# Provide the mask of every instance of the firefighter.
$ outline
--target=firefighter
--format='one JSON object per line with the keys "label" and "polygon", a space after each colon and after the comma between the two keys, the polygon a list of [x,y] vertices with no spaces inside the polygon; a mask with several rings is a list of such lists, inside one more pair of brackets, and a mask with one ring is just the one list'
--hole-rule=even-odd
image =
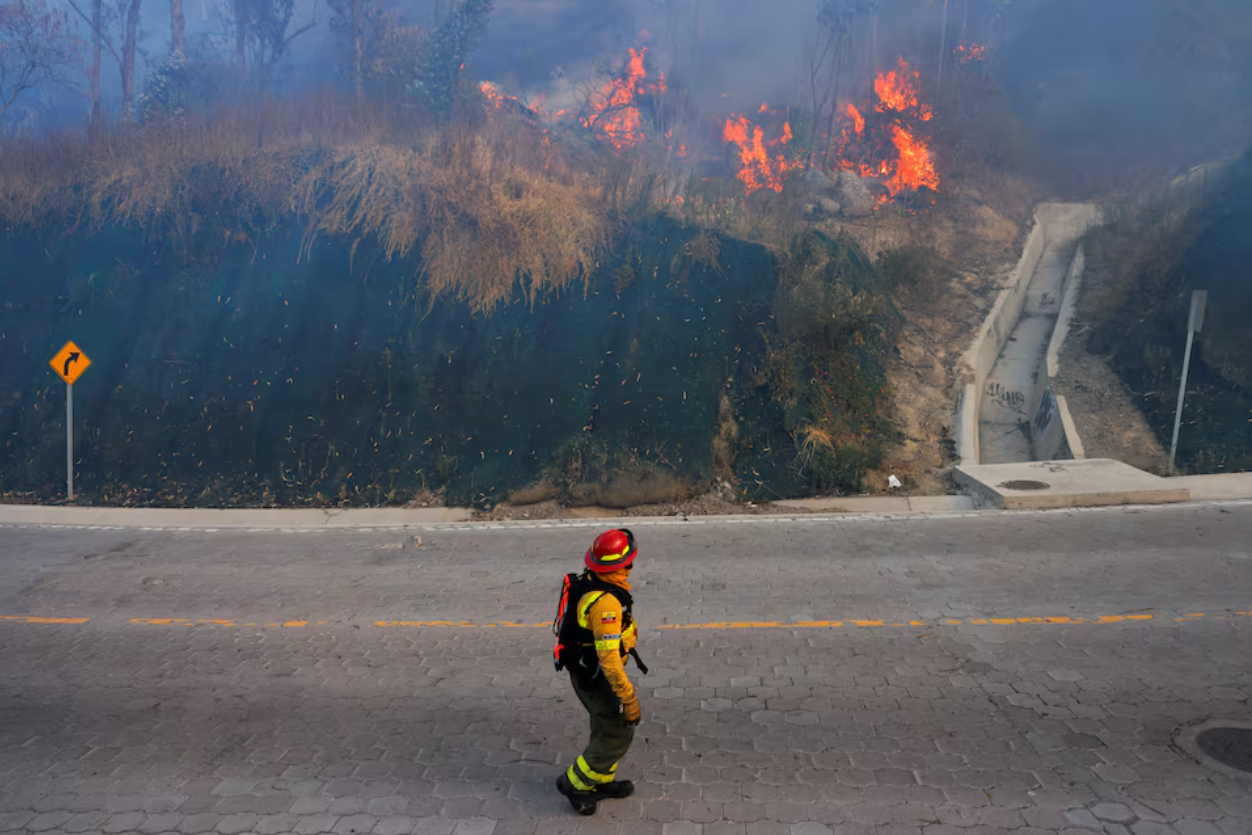
{"label": "firefighter", "polygon": [[635,651],[637,631],[633,620],[629,578],[638,551],[632,532],[621,529],[600,533],[583,559],[587,570],[580,576],[568,575],[568,602],[558,637],[558,668],[568,668],[574,691],[590,716],[590,739],[583,753],[556,780],[557,788],[579,814],[593,815],[600,800],[628,797],[634,792],[633,782],[617,779],[617,767],[632,743],[635,727],[641,720],[641,707],[623,664],[628,655],[634,658],[642,673],[647,671]]}

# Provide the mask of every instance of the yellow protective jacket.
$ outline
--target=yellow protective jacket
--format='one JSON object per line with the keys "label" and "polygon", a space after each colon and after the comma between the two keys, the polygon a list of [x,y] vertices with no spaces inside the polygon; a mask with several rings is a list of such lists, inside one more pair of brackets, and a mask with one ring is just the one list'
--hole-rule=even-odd
{"label": "yellow protective jacket", "polygon": [[[633,687],[626,674],[624,663],[625,656],[635,647],[637,640],[637,629],[633,622],[623,626],[625,613],[620,601],[610,592],[596,590],[585,594],[578,600],[577,613],[579,626],[589,630],[594,634],[595,648],[600,667],[620,700],[626,701],[634,695]],[[624,570],[599,574],[599,579],[629,591],[628,573]]]}

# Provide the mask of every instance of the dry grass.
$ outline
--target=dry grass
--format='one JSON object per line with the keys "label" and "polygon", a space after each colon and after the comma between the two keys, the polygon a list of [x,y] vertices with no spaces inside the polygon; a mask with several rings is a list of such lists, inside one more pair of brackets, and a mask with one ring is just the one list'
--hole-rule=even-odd
{"label": "dry grass", "polygon": [[571,505],[595,506],[620,509],[649,505],[670,504],[690,498],[696,491],[694,485],[688,480],[665,470],[639,468],[618,473],[606,484],[582,484],[571,495]]}
{"label": "dry grass", "polygon": [[438,156],[421,150],[378,145],[337,149],[297,182],[292,203],[298,215],[309,218],[304,247],[308,248],[322,234],[357,241],[365,235],[376,236],[388,257],[403,257],[419,246],[426,285],[432,296],[450,295],[465,301],[476,311],[487,310],[508,299],[519,277],[532,303],[536,294],[590,274],[595,254],[605,246],[607,218],[589,183],[584,186],[562,184],[512,160],[497,160],[500,148],[482,135],[472,137],[472,153],[452,155],[457,164],[440,166]]}
{"label": "dry grass", "polygon": [[570,166],[539,128],[518,117],[496,117],[486,123],[430,127],[413,114],[363,114],[333,97],[231,113],[196,124],[146,126],[91,142],[68,136],[49,143],[18,143],[0,147],[0,220],[7,224],[95,231],[111,226],[141,228],[154,238],[181,243],[198,236],[229,243],[259,240],[297,220],[303,232],[303,252],[328,237],[356,247],[365,240],[377,241],[387,257],[402,258],[420,252],[421,282],[430,295],[460,298],[476,311],[487,311],[510,297],[518,280],[528,297],[588,276],[596,256],[606,245],[614,204],[639,191],[629,171],[608,183],[606,171]]}
{"label": "dry grass", "polygon": [[831,433],[815,425],[810,424],[803,427],[798,431],[796,440],[799,448],[795,464],[802,473],[818,454],[835,454],[835,440]]}
{"label": "dry grass", "polygon": [[533,484],[510,493],[507,498],[510,505],[521,507],[535,505],[556,500],[560,495],[560,488],[547,479],[543,479]]}
{"label": "dry grass", "polygon": [[729,480],[734,478],[734,463],[739,435],[739,427],[735,420],[733,406],[727,393],[723,392],[719,399],[717,430],[711,440],[711,449],[714,474],[720,478]]}

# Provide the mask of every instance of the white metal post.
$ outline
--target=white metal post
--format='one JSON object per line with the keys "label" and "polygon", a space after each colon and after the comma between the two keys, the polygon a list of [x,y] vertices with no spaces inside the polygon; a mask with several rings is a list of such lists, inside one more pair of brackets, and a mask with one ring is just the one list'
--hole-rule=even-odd
{"label": "white metal post", "polygon": [[1194,336],[1202,327],[1207,297],[1207,291],[1196,290],[1192,294],[1191,305],[1188,322],[1188,330],[1180,388],[1176,408],[1169,462],[1169,474],[1173,475],[1175,471],[1175,462],[1180,429],[1181,418],[1184,402]]}
{"label": "white metal post", "polygon": [[73,467],[74,463],[73,450],[73,384],[67,384],[67,405],[66,414],[67,436],[67,498],[70,502],[74,499],[73,478]]}
{"label": "white metal post", "polygon": [[1172,476],[1175,472],[1175,462],[1184,400],[1194,335],[1194,331],[1189,330],[1187,337],[1181,383],[1176,406],[1176,414],[1174,423],[1169,463],[1169,472]]}

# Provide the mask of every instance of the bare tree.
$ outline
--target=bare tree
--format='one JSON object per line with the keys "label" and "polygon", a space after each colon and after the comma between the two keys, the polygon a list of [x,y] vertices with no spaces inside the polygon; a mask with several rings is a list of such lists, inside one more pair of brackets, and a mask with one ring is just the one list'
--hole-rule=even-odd
{"label": "bare tree", "polygon": [[123,89],[123,119],[127,122],[134,121],[135,75],[135,66],[138,29],[142,0],[119,0],[119,12],[125,9],[122,61],[121,69]]}
{"label": "bare tree", "polygon": [[297,38],[312,29],[317,24],[317,5],[315,1],[311,19],[304,25],[292,31],[291,27],[294,14],[294,0],[230,0],[224,23],[235,45],[235,63],[240,76],[241,89],[250,79],[260,92],[268,88],[274,68],[287,56],[290,45]]}
{"label": "bare tree", "polygon": [[[70,6],[90,27],[93,39],[92,86],[92,113],[93,123],[99,123],[99,52],[101,46],[105,47],[118,65],[123,89],[123,118],[127,123],[134,120],[135,76],[135,64],[138,30],[142,0],[116,0],[114,5],[106,7],[101,0],[92,0],[92,12],[90,16],[84,12],[78,0],[67,0]],[[122,38],[121,52],[115,45],[112,35],[108,30],[110,21],[120,22]]]}
{"label": "bare tree", "polygon": [[877,75],[879,68],[879,30],[878,26],[879,20],[880,0],[870,0],[871,6],[871,40],[870,47],[872,51],[872,68],[875,75]]}
{"label": "bare tree", "polygon": [[818,131],[824,114],[829,91],[823,80],[826,74],[826,64],[833,60],[834,38],[827,32],[821,31],[815,45],[810,46],[807,63],[808,88],[811,116],[807,141],[808,152],[806,156],[805,165],[806,170],[812,169],[817,143]]}
{"label": "bare tree", "polygon": [[90,99],[89,132],[94,135],[101,125],[101,110],[100,106],[101,88],[101,73],[103,16],[103,0],[92,0],[92,13],[89,25],[91,31],[92,59],[89,71]]}
{"label": "bare tree", "polygon": [[[263,101],[268,97],[275,70],[287,56],[292,42],[317,24],[317,6],[315,2],[311,20],[295,30],[290,30],[294,13],[294,0],[234,0],[232,7],[232,18],[227,21],[232,30],[236,44],[236,58],[241,71],[240,78],[241,92],[247,94],[246,85],[251,81],[253,95]],[[266,127],[266,109],[263,105],[258,111],[257,134],[258,147],[263,146]]]}
{"label": "bare tree", "polygon": [[183,0],[170,0],[171,44],[171,53],[178,58],[185,59],[186,55],[185,42],[185,19],[183,7]]}
{"label": "bare tree", "polygon": [[358,106],[363,104],[365,96],[364,46],[365,38],[365,0],[330,0],[329,4],[332,11],[331,27],[335,29],[349,31],[351,39],[354,87],[354,93]]}
{"label": "bare tree", "polygon": [[826,137],[822,166],[826,167],[829,161],[829,154],[838,112],[838,97],[842,79],[843,66],[850,43],[849,34],[859,7],[857,0],[823,0],[818,13],[818,23],[822,38],[826,40],[832,57],[830,64],[830,76],[826,94],[822,98],[820,107],[815,114],[815,123],[819,124],[824,114],[827,118]]}
{"label": "bare tree", "polygon": [[62,12],[48,10],[41,0],[6,0],[0,3],[0,119],[21,95],[43,83],[50,83],[72,88],[72,71],[81,64],[70,30],[69,18]]}
{"label": "bare tree", "polygon": [[244,83],[247,65],[246,56],[246,46],[247,40],[245,22],[248,18],[247,9],[247,0],[233,0],[231,7],[233,13],[232,17],[235,46],[235,61],[241,87]]}
{"label": "bare tree", "polygon": [[997,58],[1003,37],[1004,20],[1015,0],[990,0],[990,14],[987,27],[988,31],[986,43],[986,61],[988,65],[992,64]]}

